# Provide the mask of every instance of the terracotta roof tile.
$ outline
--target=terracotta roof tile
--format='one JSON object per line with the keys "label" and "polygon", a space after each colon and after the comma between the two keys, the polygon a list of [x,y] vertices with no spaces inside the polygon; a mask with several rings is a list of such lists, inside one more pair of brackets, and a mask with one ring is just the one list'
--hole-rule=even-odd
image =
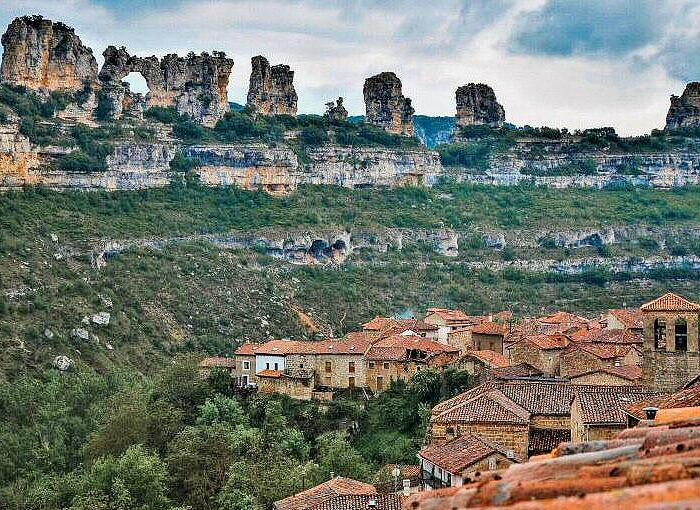
{"label": "terracotta roof tile", "polygon": [[213,367],[231,368],[235,368],[235,358],[219,357],[209,357],[204,359],[200,362],[199,366],[204,368]]}
{"label": "terracotta roof tile", "polygon": [[255,374],[257,375],[255,376],[262,377],[279,378],[283,376],[283,371],[270,369],[265,369]]}
{"label": "terracotta roof tile", "polygon": [[632,389],[634,390],[610,392],[580,392],[578,395],[578,405],[581,411],[581,419],[584,424],[603,424],[618,425],[623,426],[626,422],[626,418],[622,410],[626,406],[658,394],[659,393],[644,392],[638,389]]}
{"label": "terracotta roof tile", "polygon": [[646,407],[656,407],[660,409],[691,407],[700,406],[700,385],[695,385],[688,388],[669,395],[646,399],[625,407],[625,412],[640,419],[644,419],[645,415],[643,409]]}
{"label": "terracotta roof tile", "polygon": [[509,359],[502,354],[491,350],[479,350],[477,351],[471,351],[466,353],[462,358],[468,357],[471,358],[475,358],[484,362],[491,367],[498,368],[506,367],[510,365]]}
{"label": "terracotta roof tile", "polygon": [[641,311],[700,311],[700,305],[690,301],[676,294],[670,292],[654,300],[644,304],[640,308]]}
{"label": "terracotta roof tile", "polygon": [[262,344],[253,343],[249,342],[244,342],[235,352],[236,355],[255,355],[255,352]]}
{"label": "terracotta roof tile", "polygon": [[537,318],[537,321],[543,324],[587,324],[589,321],[589,319],[567,312],[563,311],[558,311],[551,315]]}
{"label": "terracotta roof tile", "polygon": [[[490,456],[496,453],[506,457],[514,455],[506,449],[476,434],[467,434],[440,445],[430,446],[420,451],[419,456],[427,460],[441,468],[451,473],[459,475],[464,470],[473,464]],[[513,462],[522,462],[520,458],[513,456]]]}
{"label": "terracotta roof tile", "polygon": [[530,427],[529,435],[528,448],[530,452],[544,452],[549,453],[560,444],[571,440],[571,431],[568,429],[551,429]]}
{"label": "terracotta roof tile", "polygon": [[527,377],[535,377],[543,375],[542,371],[526,363],[519,363],[519,364],[498,368],[494,368],[487,373],[486,377],[492,379],[507,379]]}
{"label": "terracotta roof tile", "polygon": [[570,344],[564,352],[567,354],[576,350],[584,351],[602,360],[612,359],[627,356],[634,347],[630,344],[601,343],[595,342],[576,342],[571,344]]}
{"label": "terracotta roof tile", "polygon": [[362,326],[364,330],[373,331],[380,331],[389,327],[394,324],[395,319],[376,316],[376,317],[365,323]]}
{"label": "terracotta roof tile", "polygon": [[529,424],[530,414],[527,410],[520,406],[497,389],[493,389],[485,393],[476,395],[473,399],[462,402],[432,418],[435,423],[481,423],[516,424]]}
{"label": "terracotta roof tile", "polygon": [[436,314],[444,320],[450,322],[470,322],[472,318],[463,312],[459,310],[442,308],[427,308],[428,315],[432,314]]}
{"label": "terracotta roof tile", "polygon": [[470,328],[472,333],[488,335],[498,335],[502,336],[508,333],[508,326],[499,323],[488,321],[484,321],[479,324],[474,326]]}
{"label": "terracotta roof tile", "polygon": [[626,328],[639,329],[643,328],[642,315],[640,309],[610,309],[609,313],[615,316]]}
{"label": "terracotta roof tile", "polygon": [[361,338],[357,338],[350,340],[335,340],[335,339],[319,341],[272,340],[258,346],[255,350],[255,354],[278,355],[282,356],[290,354],[340,354],[349,355],[353,354],[362,355],[369,345],[369,342]]}
{"label": "terracotta roof tile", "polygon": [[274,506],[276,510],[310,510],[315,508],[319,505],[338,496],[347,495],[375,495],[376,491],[375,487],[369,484],[348,478],[340,477],[335,478],[306,490],[295,495],[275,502]]}
{"label": "terracotta roof tile", "polygon": [[312,507],[307,507],[311,510],[400,510],[402,505],[402,497],[398,494],[376,494],[372,495],[342,495],[336,496]]}
{"label": "terracotta roof tile", "polygon": [[572,341],[577,342],[613,343],[620,344],[643,344],[643,336],[641,333],[632,331],[628,329],[591,329],[587,330],[583,329],[569,335]]}
{"label": "terracotta roof tile", "polygon": [[528,335],[522,338],[520,341],[525,341],[530,343],[543,350],[553,350],[566,348],[570,343],[569,339],[565,335],[557,334],[550,335],[540,334],[536,334],[534,335]]}
{"label": "terracotta roof tile", "polygon": [[624,365],[626,366],[613,367],[609,367],[585,371],[572,374],[568,376],[570,380],[580,377],[597,373],[605,373],[631,381],[638,381],[642,379],[643,371],[641,367],[637,365]]}

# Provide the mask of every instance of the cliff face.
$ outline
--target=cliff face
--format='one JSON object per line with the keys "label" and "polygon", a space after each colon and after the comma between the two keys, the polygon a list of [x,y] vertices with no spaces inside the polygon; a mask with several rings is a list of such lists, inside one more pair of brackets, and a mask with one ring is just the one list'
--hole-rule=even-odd
{"label": "cliff face", "polygon": [[149,91],[145,98],[147,107],[156,106],[173,107],[180,113],[189,116],[205,125],[212,126],[229,110],[227,95],[227,86],[234,62],[221,52],[196,54],[191,53],[185,58],[172,53],[160,59],[154,56],[144,58],[129,55],[126,49],[109,46],[103,54],[105,62],[99,74],[100,80],[104,83],[113,116],[120,115],[126,98],[132,97],[121,80],[131,72],[138,72],[145,78]]}
{"label": "cliff face", "polygon": [[257,113],[264,115],[274,115],[283,114],[295,116],[297,112],[297,102],[298,98],[293,83],[294,73],[288,65],[276,65],[271,67],[267,59],[262,56],[256,56],[251,59],[252,67],[247,98],[247,106]]}
{"label": "cliff face", "polygon": [[413,114],[415,113],[410,100],[402,95],[402,85],[400,80],[393,72],[384,72],[366,79],[363,90],[366,109],[366,121],[391,133],[413,136],[414,132]]}
{"label": "cliff face", "polygon": [[666,119],[666,129],[675,129],[685,127],[695,127],[700,126],[700,82],[690,82],[686,87],[681,97],[672,95],[670,100],[671,104]]}
{"label": "cliff face", "polygon": [[97,77],[97,63],[91,49],[83,45],[73,29],[61,23],[55,23],[40,16],[27,16],[14,19],[1,39],[4,50],[0,72],[0,81],[37,90],[52,91],[56,90],[69,91],[78,91],[82,89],[85,82],[94,83]]}
{"label": "cliff face", "polygon": [[458,128],[473,125],[487,125],[493,127],[502,127],[505,120],[505,112],[503,107],[498,103],[495,93],[489,85],[470,83],[469,84],[458,88],[456,91],[456,124]]}

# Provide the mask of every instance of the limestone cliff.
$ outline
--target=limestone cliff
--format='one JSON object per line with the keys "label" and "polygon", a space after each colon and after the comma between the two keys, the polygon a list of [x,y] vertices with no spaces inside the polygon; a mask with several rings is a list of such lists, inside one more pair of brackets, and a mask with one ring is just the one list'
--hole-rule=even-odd
{"label": "limestone cliff", "polygon": [[96,82],[98,66],[91,49],[83,45],[79,37],[75,34],[74,29],[61,23],[55,23],[40,16],[27,16],[14,19],[1,39],[4,50],[0,71],[0,81],[11,84],[24,86],[33,90],[52,91],[56,90],[67,91],[80,91],[86,83]]}
{"label": "limestone cliff", "polygon": [[149,91],[145,98],[147,107],[155,106],[174,107],[178,112],[206,125],[213,126],[229,109],[227,89],[229,79],[234,63],[221,52],[196,54],[190,53],[185,58],[171,53],[160,59],[154,56],[144,58],[130,55],[125,48],[110,46],[103,53],[105,62],[98,76],[109,93],[106,97],[114,114],[119,115],[124,108],[118,103],[126,101],[134,102],[133,96],[127,92],[121,80],[131,72],[138,72],[145,78]]}
{"label": "limestone cliff", "polygon": [[480,84],[471,83],[460,87],[456,91],[456,124],[457,128],[473,125],[487,125],[493,127],[501,127],[505,120],[505,111],[501,104],[498,103],[496,96],[492,88],[485,84]]}
{"label": "limestone cliff", "polygon": [[251,59],[252,69],[247,97],[247,105],[252,111],[264,115],[278,115],[282,114],[295,116],[297,112],[297,104],[298,98],[293,83],[294,73],[288,65],[276,65],[271,67],[267,59],[262,56],[256,56]]}
{"label": "limestone cliff", "polygon": [[414,132],[413,114],[415,113],[410,99],[403,96],[401,80],[392,72],[384,72],[366,79],[363,90],[366,109],[366,121],[391,133],[413,136]]}
{"label": "limestone cliff", "polygon": [[666,119],[666,129],[675,129],[685,127],[696,127],[700,126],[700,82],[692,82],[687,84],[686,88],[681,96],[672,95],[670,100],[671,104]]}

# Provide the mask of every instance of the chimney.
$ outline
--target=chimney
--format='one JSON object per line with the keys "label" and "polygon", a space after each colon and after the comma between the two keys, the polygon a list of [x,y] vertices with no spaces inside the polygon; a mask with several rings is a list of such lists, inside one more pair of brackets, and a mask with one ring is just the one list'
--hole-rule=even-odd
{"label": "chimney", "polygon": [[647,420],[655,420],[656,416],[657,413],[659,409],[656,407],[647,407],[642,410],[645,412]]}

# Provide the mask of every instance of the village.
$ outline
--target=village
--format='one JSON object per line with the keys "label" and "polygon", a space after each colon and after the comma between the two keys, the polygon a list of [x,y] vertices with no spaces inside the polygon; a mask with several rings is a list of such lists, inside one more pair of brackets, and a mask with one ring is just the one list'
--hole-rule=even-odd
{"label": "village", "polygon": [[[687,439],[681,428],[700,416],[700,377],[698,335],[700,305],[669,292],[637,309],[611,309],[592,319],[561,311],[543,317],[517,319],[509,311],[477,316],[446,308],[429,308],[422,319],[373,318],[343,338],[318,341],[273,340],[263,343],[243,343],[232,358],[216,357],[204,359],[199,366],[204,373],[218,366],[228,371],[236,386],[263,393],[283,393],[295,399],[331,400],[337,392],[351,391],[361,399],[371,399],[397,381],[408,381],[422,370],[444,371],[450,367],[468,372],[478,385],[433,407],[425,440],[415,465],[386,467],[394,481],[377,486],[339,476],[275,504],[276,510],[389,508],[447,505],[443,498],[457,498],[463,506],[486,478],[495,482],[515,472],[514,467],[539,462],[542,470],[554,469],[566,455],[571,455],[564,470],[574,484],[580,464],[574,457],[636,444],[636,454],[646,437],[669,429],[668,422],[681,422],[670,443]],[[700,427],[688,428],[691,439],[700,436]],[[510,496],[514,502],[533,496],[526,493]],[[629,451],[622,456],[627,464],[634,462]]]}

